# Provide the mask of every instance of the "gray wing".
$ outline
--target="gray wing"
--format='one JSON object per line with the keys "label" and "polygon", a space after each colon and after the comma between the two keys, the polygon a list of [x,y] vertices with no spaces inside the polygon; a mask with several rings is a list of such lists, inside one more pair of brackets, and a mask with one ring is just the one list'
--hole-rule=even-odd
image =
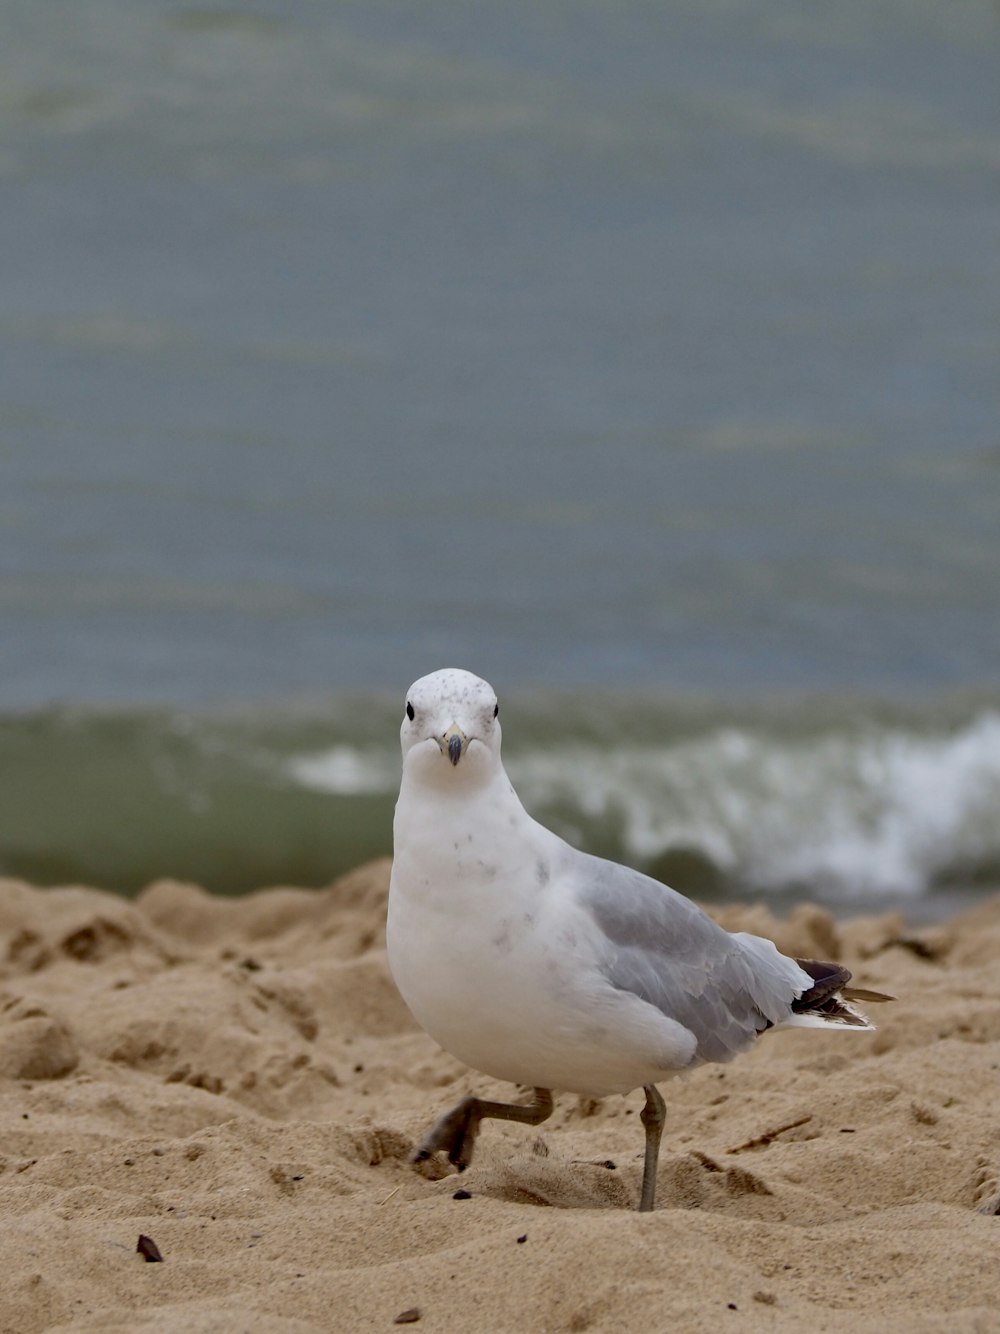
{"label": "gray wing", "polygon": [[641,998],[691,1031],[697,1039],[697,1061],[727,1061],[750,1045],[760,1031],[789,1017],[792,1001],[810,982],[793,961],[780,954],[771,942],[751,935],[728,933],[685,896],[638,872],[606,860],[579,853],[572,870],[578,880],[577,900],[594,917],[606,944],[601,967],[612,986]]}

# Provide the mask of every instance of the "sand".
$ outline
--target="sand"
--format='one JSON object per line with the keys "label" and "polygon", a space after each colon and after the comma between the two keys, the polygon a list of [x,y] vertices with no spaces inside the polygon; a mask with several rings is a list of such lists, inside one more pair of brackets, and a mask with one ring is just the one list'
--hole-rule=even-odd
{"label": "sand", "polygon": [[[634,1213],[641,1172],[641,1093],[596,1103],[559,1095],[555,1117],[540,1128],[486,1122],[472,1167],[460,1177],[440,1166],[421,1175],[405,1161],[416,1137],[466,1091],[507,1098],[513,1090],[462,1068],[419,1031],[392,987],[382,946],[388,864],[379,861],[320,891],[271,889],[240,900],[219,900],[188,884],[156,883],[133,904],[94,889],[0,886],[0,1196],[0,1328],[4,1331],[277,1331],[384,1330],[399,1321],[438,1331],[734,1330],[991,1331],[1000,1329],[1000,898],[937,927],[910,932],[899,915],[839,922],[808,904],[780,922],[761,909],[720,911],[724,924],[772,935],[783,950],[843,959],[858,982],[899,996],[877,1012],[878,1033],[770,1033],[733,1065],[706,1067],[663,1086],[668,1112],[656,1213]],[[140,1235],[152,1239],[164,1262],[151,1264],[136,1250]]]}

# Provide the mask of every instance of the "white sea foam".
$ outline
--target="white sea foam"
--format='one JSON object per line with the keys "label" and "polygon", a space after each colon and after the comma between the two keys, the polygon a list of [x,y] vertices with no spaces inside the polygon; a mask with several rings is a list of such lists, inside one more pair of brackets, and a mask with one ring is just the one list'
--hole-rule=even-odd
{"label": "white sea foam", "polygon": [[922,893],[938,876],[1000,861],[1000,715],[986,712],[952,735],[925,735],[884,728],[789,739],[731,728],[717,730],[666,749],[603,751],[590,747],[526,756],[509,768],[526,802],[577,807],[586,818],[619,820],[627,853],[643,862],[683,848],[706,856],[723,874],[761,888],[820,888],[842,897]]}
{"label": "white sea foam", "polygon": [[286,771],[295,781],[308,788],[338,796],[351,796],[385,794],[391,792],[398,785],[399,773],[398,761],[381,752],[359,749],[343,743],[316,754],[298,756],[287,762]]}

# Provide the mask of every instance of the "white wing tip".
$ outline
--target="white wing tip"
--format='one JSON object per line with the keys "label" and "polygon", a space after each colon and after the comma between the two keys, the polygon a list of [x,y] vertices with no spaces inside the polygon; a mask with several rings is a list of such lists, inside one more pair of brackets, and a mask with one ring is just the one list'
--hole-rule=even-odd
{"label": "white wing tip", "polygon": [[841,1000],[841,1007],[848,1013],[832,1014],[822,1014],[814,1012],[795,1012],[775,1027],[782,1028],[800,1027],[805,1028],[837,1028],[860,1032],[865,1031],[876,1031],[876,1026],[863,1013]]}

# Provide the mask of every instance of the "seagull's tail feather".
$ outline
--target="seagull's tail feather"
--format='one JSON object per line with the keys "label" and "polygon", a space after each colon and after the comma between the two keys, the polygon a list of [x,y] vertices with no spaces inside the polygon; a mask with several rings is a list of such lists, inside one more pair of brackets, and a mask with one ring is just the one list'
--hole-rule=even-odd
{"label": "seagull's tail feather", "polygon": [[889,994],[861,988],[843,987],[841,993],[842,997],[847,1000],[860,1001],[871,1003],[883,1003],[893,1001],[897,998]]}
{"label": "seagull's tail feather", "polygon": [[887,994],[847,986],[852,976],[849,970],[837,964],[813,960],[796,959],[796,963],[813,979],[813,985],[792,1002],[792,1013],[780,1027],[823,1027],[832,1025],[871,1031],[875,1027],[864,1013],[851,1002],[883,1002],[895,999]]}

